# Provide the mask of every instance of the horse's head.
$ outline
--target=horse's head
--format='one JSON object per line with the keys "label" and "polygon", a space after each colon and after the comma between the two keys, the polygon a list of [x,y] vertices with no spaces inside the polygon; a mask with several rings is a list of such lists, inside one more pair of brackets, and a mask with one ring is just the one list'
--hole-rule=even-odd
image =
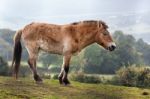
{"label": "horse's head", "polygon": [[110,51],[113,51],[116,47],[116,45],[113,40],[108,30],[107,31],[108,27],[104,22],[100,21],[98,21],[98,25],[97,26],[98,28],[97,29],[98,31],[96,35],[96,43],[97,43],[102,46],[106,49]]}

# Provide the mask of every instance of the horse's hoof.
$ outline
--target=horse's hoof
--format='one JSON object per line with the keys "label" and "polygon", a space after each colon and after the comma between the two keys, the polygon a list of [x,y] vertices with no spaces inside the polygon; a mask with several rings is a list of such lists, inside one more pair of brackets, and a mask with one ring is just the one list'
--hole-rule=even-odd
{"label": "horse's hoof", "polygon": [[43,84],[43,81],[36,81],[36,84]]}
{"label": "horse's hoof", "polygon": [[34,75],[34,80],[37,82],[42,82],[42,80],[38,75]]}
{"label": "horse's hoof", "polygon": [[36,83],[38,84],[42,84],[43,82],[43,81],[40,77],[37,79],[35,79]]}
{"label": "horse's hoof", "polygon": [[71,84],[69,83],[64,83],[63,82],[64,86],[69,86]]}
{"label": "horse's hoof", "polygon": [[69,86],[71,84],[69,83],[64,83],[64,86]]}
{"label": "horse's hoof", "polygon": [[63,83],[65,86],[70,85],[70,83],[68,79],[64,80],[63,79]]}
{"label": "horse's hoof", "polygon": [[64,84],[63,83],[62,80],[59,80],[60,85]]}
{"label": "horse's hoof", "polygon": [[62,77],[58,76],[59,82],[61,84],[63,84]]}

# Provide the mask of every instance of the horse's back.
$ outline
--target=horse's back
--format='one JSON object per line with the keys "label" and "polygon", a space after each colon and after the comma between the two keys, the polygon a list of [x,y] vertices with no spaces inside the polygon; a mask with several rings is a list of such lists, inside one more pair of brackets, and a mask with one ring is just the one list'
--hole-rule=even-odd
{"label": "horse's back", "polygon": [[23,38],[27,40],[27,39],[30,40],[44,39],[48,38],[46,39],[50,38],[56,41],[57,41],[61,40],[61,36],[60,27],[59,25],[50,24],[42,23],[32,23],[30,24],[25,26],[23,30],[23,35],[22,33]]}
{"label": "horse's back", "polygon": [[34,45],[34,47],[39,48],[42,50],[53,53],[62,54],[63,46],[63,41],[64,37],[62,36],[64,36],[62,32],[61,31],[61,26],[59,25],[50,24],[42,23],[32,23],[24,27],[22,35],[23,40],[25,44],[25,46],[28,46],[29,47]]}

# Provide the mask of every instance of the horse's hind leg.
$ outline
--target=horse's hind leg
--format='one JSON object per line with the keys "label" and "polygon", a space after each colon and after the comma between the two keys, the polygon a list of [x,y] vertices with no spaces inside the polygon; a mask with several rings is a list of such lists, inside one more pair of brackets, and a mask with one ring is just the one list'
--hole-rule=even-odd
{"label": "horse's hind leg", "polygon": [[37,72],[36,65],[36,59],[34,58],[29,58],[28,63],[33,73],[34,80],[38,83],[41,83],[42,81],[42,79],[40,77]]}
{"label": "horse's hind leg", "polygon": [[29,47],[27,48],[29,55],[28,63],[32,71],[34,79],[37,83],[41,83],[42,81],[42,80],[38,74],[37,71],[36,65],[36,61],[38,54],[39,50],[38,52],[38,49],[34,48],[35,49],[31,48],[33,49],[29,49]]}

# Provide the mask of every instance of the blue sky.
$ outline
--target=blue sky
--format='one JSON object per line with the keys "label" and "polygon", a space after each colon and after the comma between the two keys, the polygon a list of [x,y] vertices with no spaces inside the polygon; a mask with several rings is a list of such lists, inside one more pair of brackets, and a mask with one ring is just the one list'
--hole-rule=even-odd
{"label": "blue sky", "polygon": [[[118,15],[125,15],[135,13],[149,13],[150,11],[150,0],[0,0],[0,28],[8,28],[16,30],[17,29],[21,28],[25,25],[29,23],[34,21],[41,22],[45,22],[59,24],[63,24],[72,22],[76,21],[92,19],[99,19],[103,20],[107,22],[107,18],[112,17],[114,17]],[[110,22],[110,28],[112,23],[111,24]]]}

